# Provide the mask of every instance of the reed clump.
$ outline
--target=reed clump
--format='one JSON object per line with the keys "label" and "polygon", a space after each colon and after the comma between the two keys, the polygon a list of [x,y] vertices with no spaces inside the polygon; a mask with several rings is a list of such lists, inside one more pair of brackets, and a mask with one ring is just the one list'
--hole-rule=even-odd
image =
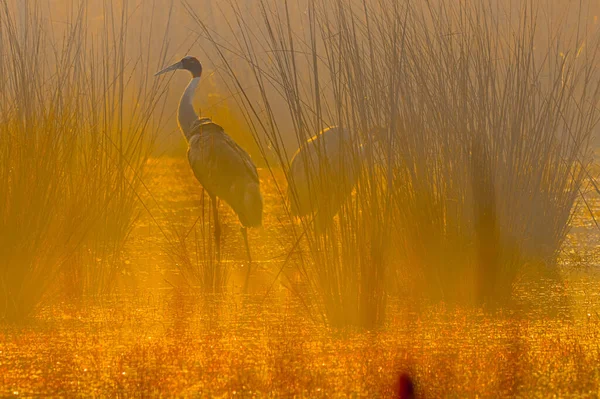
{"label": "reed clump", "polygon": [[25,3],[17,5],[4,3],[1,10],[0,41],[4,50],[0,62],[1,79],[0,132],[0,278],[0,317],[16,321],[25,319],[45,297],[58,291],[79,297],[110,292],[123,265],[120,257],[140,210],[138,199],[146,164],[157,128],[165,90],[156,82],[146,80],[149,75],[141,50],[132,54],[126,40],[131,37],[127,23],[127,1],[117,10],[105,5],[105,25],[97,29],[90,28],[86,4],[74,2],[60,30],[45,14],[42,3]]}
{"label": "reed clump", "polygon": [[[306,236],[306,256],[301,266],[320,300],[326,319],[334,325],[382,325],[383,317],[367,322],[359,314],[384,315],[386,295],[409,291],[452,302],[506,306],[510,303],[513,283],[539,269],[554,276],[554,264],[569,226],[589,157],[589,137],[598,120],[598,80],[593,67],[598,51],[598,38],[581,25],[576,29],[544,18],[535,2],[527,2],[515,11],[485,3],[308,1],[300,3],[262,1],[252,10],[231,1],[229,25],[236,35],[230,40],[216,35],[188,5],[188,10],[199,25],[199,35],[214,45],[214,53],[239,100],[261,152],[284,169],[290,185],[289,163],[293,150],[322,129],[336,125],[349,129],[364,150],[350,155],[360,166],[362,176],[353,195],[344,202],[329,231],[317,232],[305,221],[289,233],[297,237]],[[387,131],[376,146],[363,146],[370,140],[365,133],[377,125]],[[233,59],[248,62],[251,80],[236,72]],[[382,283],[396,276],[396,287]],[[283,100],[288,112],[277,112]]]}

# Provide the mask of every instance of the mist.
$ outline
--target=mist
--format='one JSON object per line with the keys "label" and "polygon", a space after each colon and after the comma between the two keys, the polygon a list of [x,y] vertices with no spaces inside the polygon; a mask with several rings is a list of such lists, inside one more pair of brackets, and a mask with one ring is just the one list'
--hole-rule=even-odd
{"label": "mist", "polygon": [[43,1],[9,0],[0,3],[0,396],[355,397],[594,396],[599,390],[598,211],[598,132],[600,89],[598,12],[597,2],[524,1],[260,0]]}

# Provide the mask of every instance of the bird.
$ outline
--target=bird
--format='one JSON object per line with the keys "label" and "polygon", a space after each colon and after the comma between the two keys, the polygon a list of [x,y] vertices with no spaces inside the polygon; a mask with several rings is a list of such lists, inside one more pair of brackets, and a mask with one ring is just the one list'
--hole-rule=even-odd
{"label": "bird", "polygon": [[351,194],[358,180],[360,169],[364,163],[367,152],[367,148],[372,142],[376,142],[385,129],[380,127],[375,127],[369,131],[367,144],[360,145],[347,128],[339,126],[331,126],[323,130],[302,144],[293,156],[289,168],[287,193],[291,214],[298,217],[313,216],[314,226],[317,233],[324,232],[345,201]]}
{"label": "bird", "polygon": [[199,118],[193,107],[193,99],[202,74],[202,65],[198,59],[192,56],[186,56],[179,61],[161,70],[154,75],[158,76],[174,70],[187,70],[192,76],[180,100],[178,111],[178,125],[188,144],[187,159],[196,178],[210,197],[214,221],[214,235],[217,251],[217,260],[220,261],[220,242],[221,230],[218,213],[217,198],[224,200],[238,216],[249,262],[244,288],[247,290],[252,260],[248,243],[247,228],[262,226],[263,202],[257,169],[249,154],[236,143],[224,130],[221,126],[215,123],[209,118]]}

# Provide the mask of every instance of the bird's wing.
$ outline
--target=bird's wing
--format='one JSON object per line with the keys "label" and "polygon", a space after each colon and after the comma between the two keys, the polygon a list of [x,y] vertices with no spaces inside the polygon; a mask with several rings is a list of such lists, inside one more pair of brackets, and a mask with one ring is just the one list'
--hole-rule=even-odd
{"label": "bird's wing", "polygon": [[233,154],[237,154],[239,161],[241,161],[246,169],[247,172],[256,183],[259,183],[259,179],[257,169],[254,163],[248,153],[242,148],[228,135],[223,131],[222,133],[223,143],[226,148],[225,148],[223,152],[230,152]]}
{"label": "bird's wing", "polygon": [[197,126],[202,129],[202,133],[192,137],[188,154],[190,164],[198,180],[211,194],[221,196],[226,195],[234,181],[248,177],[258,185],[259,181],[257,170],[249,155],[230,137],[225,133],[222,127],[212,122],[208,122]]}
{"label": "bird's wing", "polygon": [[194,125],[193,129],[201,129],[201,134],[222,136],[221,139],[223,148],[217,144],[216,148],[222,152],[225,153],[231,150],[227,157],[232,159],[235,158],[234,154],[237,154],[240,161],[242,161],[244,166],[255,181],[258,183],[258,173],[255,165],[247,152],[243,149],[227,134],[221,126],[215,123],[210,118],[204,117],[199,119]]}

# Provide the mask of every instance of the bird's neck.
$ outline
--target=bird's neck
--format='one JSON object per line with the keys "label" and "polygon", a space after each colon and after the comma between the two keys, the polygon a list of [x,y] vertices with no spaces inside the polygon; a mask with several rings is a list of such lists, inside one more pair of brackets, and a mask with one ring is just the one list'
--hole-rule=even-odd
{"label": "bird's neck", "polygon": [[189,142],[191,131],[193,124],[198,118],[193,106],[193,98],[199,82],[200,77],[193,77],[184,92],[181,98],[178,113],[178,120],[181,131]]}

